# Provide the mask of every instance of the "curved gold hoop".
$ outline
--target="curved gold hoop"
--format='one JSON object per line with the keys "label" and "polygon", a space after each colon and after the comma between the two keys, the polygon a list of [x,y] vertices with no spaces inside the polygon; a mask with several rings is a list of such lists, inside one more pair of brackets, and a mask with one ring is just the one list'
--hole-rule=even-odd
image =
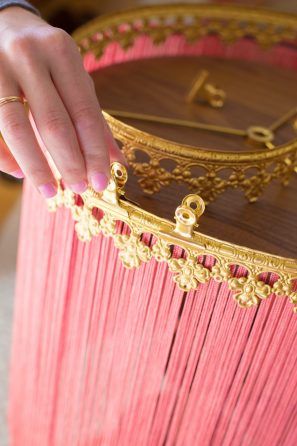
{"label": "curved gold hoop", "polygon": [[[172,142],[136,129],[105,113],[105,116],[111,127],[115,137],[122,143],[124,152],[134,172],[139,178],[139,184],[146,193],[151,194],[157,192],[163,187],[175,182],[186,184],[190,191],[197,193],[207,202],[212,201],[229,188],[238,188],[242,190],[249,201],[256,201],[268,184],[275,179],[286,185],[297,167],[297,138],[277,148],[259,150],[255,152],[232,152],[208,150],[202,147],[193,147]],[[161,45],[171,35],[182,35],[188,42],[193,43],[208,35],[216,35],[226,44],[231,44],[243,38],[253,39],[264,48],[269,48],[282,43],[289,44],[297,50],[297,17],[293,15],[243,7],[208,5],[165,5],[140,8],[125,12],[121,12],[100,17],[79,28],[73,35],[83,55],[91,54],[100,59],[108,45],[117,42],[125,51],[133,46],[138,36],[146,35],[150,37],[155,45]],[[161,166],[162,159],[172,159],[176,166],[171,172]],[[136,151],[143,151],[149,158],[149,163],[136,162]],[[202,168],[205,173],[200,177],[194,178],[192,171],[193,166]],[[225,170],[231,172],[227,178],[220,174]],[[246,173],[252,169],[257,172],[251,176]],[[157,181],[150,181],[153,172]]]}
{"label": "curved gold hoop", "polygon": [[[245,309],[259,304],[263,300],[274,294],[278,296],[285,296],[294,306],[294,311],[297,311],[297,260],[269,254],[225,242],[203,234],[197,231],[198,222],[204,210],[203,200],[198,196],[193,194],[186,196],[175,212],[175,223],[152,214],[138,207],[124,197],[124,187],[128,177],[125,167],[115,162],[111,168],[111,180],[106,190],[102,193],[97,193],[90,187],[82,196],[82,204],[78,204],[76,195],[69,189],[65,189],[60,185],[57,196],[48,201],[49,210],[53,212],[63,206],[70,209],[75,222],[75,229],[79,239],[87,243],[100,234],[113,239],[115,245],[119,250],[119,256],[125,268],[136,268],[154,258],[157,262],[165,262],[173,275],[173,279],[179,288],[185,291],[196,290],[201,283],[205,283],[212,279],[218,282],[227,282],[237,303]],[[130,230],[129,234],[119,234],[116,229],[116,222],[124,223]],[[173,244],[186,252],[184,257],[174,258],[171,248]],[[144,233],[154,237],[156,243],[146,244],[143,238]],[[238,278],[232,269],[235,265],[237,269],[241,267],[246,271]],[[103,216],[99,219],[95,210],[103,211]],[[275,281],[267,281],[267,277],[275,274]],[[209,259],[211,266],[205,264],[203,260],[205,256]]]}

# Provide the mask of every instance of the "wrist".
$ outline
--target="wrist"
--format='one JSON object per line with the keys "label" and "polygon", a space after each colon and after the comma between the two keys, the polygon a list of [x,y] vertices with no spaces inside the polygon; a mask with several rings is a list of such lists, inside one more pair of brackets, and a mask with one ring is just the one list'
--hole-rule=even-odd
{"label": "wrist", "polygon": [[9,11],[21,10],[33,13],[35,15],[40,16],[39,12],[35,7],[25,0],[0,0],[0,11],[1,15],[6,12]]}
{"label": "wrist", "polygon": [[0,44],[4,45],[7,40],[10,33],[16,34],[15,33],[19,34],[21,29],[24,29],[30,27],[34,27],[41,24],[45,23],[41,17],[26,9],[16,5],[12,5],[0,10],[0,32],[5,34],[5,40],[1,39]]}

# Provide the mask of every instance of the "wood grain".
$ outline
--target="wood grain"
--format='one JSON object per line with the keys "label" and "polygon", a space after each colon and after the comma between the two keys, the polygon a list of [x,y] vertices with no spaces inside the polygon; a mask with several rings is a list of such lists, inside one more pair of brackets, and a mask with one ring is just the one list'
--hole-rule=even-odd
{"label": "wood grain", "polygon": [[[175,57],[173,58],[159,58],[125,63],[102,69],[92,74],[101,106],[106,108],[158,115],[228,126],[244,129],[252,125],[268,126],[281,115],[297,104],[296,72],[242,61],[228,61],[205,57]],[[221,239],[280,255],[291,257],[296,257],[297,235],[297,174],[286,188],[277,183],[271,184],[257,203],[251,204],[247,203],[242,193],[236,190],[230,190],[208,206],[200,224],[200,231]],[[222,135],[194,129],[183,128],[160,124],[146,123],[130,119],[124,121],[131,125],[162,137],[183,143],[215,149],[232,150],[259,150],[256,146],[248,142],[243,137]],[[176,184],[151,197],[145,196],[137,184],[137,179],[130,173],[127,195],[146,209],[172,220],[176,206],[188,192],[187,188]],[[199,103],[187,105],[184,99],[192,80],[200,69],[207,69],[210,73],[210,81],[218,85],[227,92],[227,101],[223,109],[217,110]],[[276,132],[276,143],[280,144],[297,136],[289,123]]]}
{"label": "wood grain", "polygon": [[13,207],[19,198],[21,194],[21,183],[18,181],[12,181],[5,178],[0,172],[0,233],[2,228],[2,227],[9,216]]}

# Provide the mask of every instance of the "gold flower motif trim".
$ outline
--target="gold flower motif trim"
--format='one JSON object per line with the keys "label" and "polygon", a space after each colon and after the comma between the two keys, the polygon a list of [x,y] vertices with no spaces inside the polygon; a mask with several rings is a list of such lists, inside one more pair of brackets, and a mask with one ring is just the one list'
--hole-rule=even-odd
{"label": "gold flower motif trim", "polygon": [[244,308],[253,306],[258,304],[260,299],[266,299],[272,292],[270,286],[259,280],[251,275],[248,276],[250,277],[233,278],[228,281],[231,290],[235,290],[234,298],[240,306]]}
{"label": "gold flower motif trim", "polygon": [[147,262],[151,259],[152,255],[150,248],[143,243],[143,242],[139,240],[139,236],[134,232],[129,235],[122,235],[116,234],[114,237],[114,243],[116,247],[120,250],[119,256],[123,264],[127,268],[138,268],[142,262]]}
{"label": "gold flower motif trim", "polygon": [[197,259],[194,254],[190,254],[186,259],[182,258],[176,259],[170,259],[168,262],[169,270],[175,274],[172,279],[178,284],[179,288],[187,292],[193,289],[196,289],[200,283],[205,283],[209,281],[210,277],[210,271],[201,264],[197,262]]}
{"label": "gold flower motif trim", "polygon": [[[175,212],[175,223],[152,214],[142,209],[124,197],[124,184],[127,179],[126,169],[117,162],[112,165],[111,177],[108,187],[103,193],[97,193],[90,187],[77,201],[77,195],[60,185],[57,196],[48,200],[48,209],[53,212],[63,206],[69,209],[75,222],[75,228],[78,238],[85,243],[100,234],[113,239],[115,247],[119,250],[119,257],[125,268],[137,268],[153,259],[158,262],[165,262],[173,275],[173,280],[182,291],[188,292],[211,280],[227,283],[230,290],[239,306],[243,308],[250,308],[273,295],[287,298],[293,305],[294,311],[297,312],[297,260],[285,258],[264,253],[218,240],[197,231],[198,222],[205,208],[203,200],[199,196],[192,194],[186,196]],[[232,273],[234,266],[243,267],[246,272],[241,278]],[[269,274],[276,274],[274,283],[267,283],[263,278]],[[207,257],[212,260],[212,266],[207,267],[202,260]],[[146,243],[145,233],[152,236],[153,243]],[[173,247],[177,247],[181,255],[176,258]],[[125,231],[118,229],[124,225]]]}

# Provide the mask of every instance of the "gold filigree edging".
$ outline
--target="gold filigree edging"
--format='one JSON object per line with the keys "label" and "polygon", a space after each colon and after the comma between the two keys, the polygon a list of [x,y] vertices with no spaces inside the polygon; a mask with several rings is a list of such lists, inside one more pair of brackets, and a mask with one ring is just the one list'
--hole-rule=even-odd
{"label": "gold filigree edging", "polygon": [[[60,186],[57,196],[48,201],[50,211],[55,211],[62,206],[70,209],[75,222],[75,229],[80,240],[85,242],[100,234],[113,239],[115,245],[119,250],[120,259],[126,268],[136,268],[154,258],[157,262],[166,262],[178,287],[186,292],[197,289],[200,284],[208,282],[212,279],[218,282],[227,282],[230,290],[240,307],[247,308],[258,305],[260,301],[267,298],[271,295],[284,296],[294,305],[294,311],[297,311],[297,293],[295,285],[297,278],[297,260],[279,257],[221,241],[201,233],[196,230],[199,218],[204,210],[204,202],[198,195],[188,195],[177,209],[175,215],[176,223],[161,218],[139,208],[125,198],[123,188],[128,176],[125,168],[117,163],[113,163],[111,179],[108,187],[101,195],[90,188],[82,195],[83,205],[78,204],[74,193]],[[117,232],[117,222],[123,222],[129,229],[129,233],[125,234]],[[173,254],[172,246],[181,248],[186,254],[177,259]],[[144,234],[150,234],[156,241],[151,245],[145,243]],[[267,275],[274,274],[278,275],[273,284],[266,283]],[[203,259],[205,255],[213,260],[211,268],[206,267]],[[244,274],[240,277],[235,277],[234,268],[244,268]],[[103,211],[103,216],[99,219],[94,214],[94,209]]]}
{"label": "gold filigree edging", "polygon": [[[110,116],[105,114],[116,138],[122,143],[124,152],[143,191],[148,194],[156,193],[173,182],[186,185],[189,190],[202,196],[206,203],[214,200],[228,188],[237,188],[241,190],[250,202],[256,201],[270,182],[278,179],[286,186],[297,167],[297,140],[271,150],[262,149],[257,152],[235,153],[220,151],[211,151],[201,147],[193,147],[177,144],[137,130]],[[171,35],[183,35],[188,42],[193,43],[206,36],[215,34],[227,45],[245,37],[252,38],[265,49],[283,42],[296,45],[297,33],[297,19],[295,15],[251,8],[223,5],[161,5],[141,8],[102,16],[86,24],[74,32],[73,36],[80,48],[82,55],[91,53],[97,58],[102,56],[106,47],[111,43],[116,42],[125,50],[133,46],[137,37],[141,35],[148,35],[155,45],[161,44]],[[144,152],[149,158],[149,162],[136,162],[136,151]],[[173,160],[177,166],[170,171],[161,164],[164,159]],[[194,173],[198,167],[203,171],[199,177]]]}
{"label": "gold filigree edging", "polygon": [[[138,182],[145,193],[153,194],[168,186],[172,183],[186,184],[189,190],[201,196],[206,203],[213,201],[221,194],[230,188],[237,188],[242,190],[246,198],[251,202],[255,202],[270,183],[275,180],[280,180],[283,185],[287,185],[297,166],[297,140],[292,141],[287,144],[268,151],[238,153],[209,151],[199,147],[196,148],[171,142],[154,136],[123,123],[103,112],[116,139],[121,142],[124,154],[135,175],[139,178]],[[174,160],[175,166],[170,171],[162,165],[162,160]],[[136,152],[143,152],[150,159],[146,162],[137,161]],[[198,167],[204,173],[199,176],[195,175],[195,171]]]}

